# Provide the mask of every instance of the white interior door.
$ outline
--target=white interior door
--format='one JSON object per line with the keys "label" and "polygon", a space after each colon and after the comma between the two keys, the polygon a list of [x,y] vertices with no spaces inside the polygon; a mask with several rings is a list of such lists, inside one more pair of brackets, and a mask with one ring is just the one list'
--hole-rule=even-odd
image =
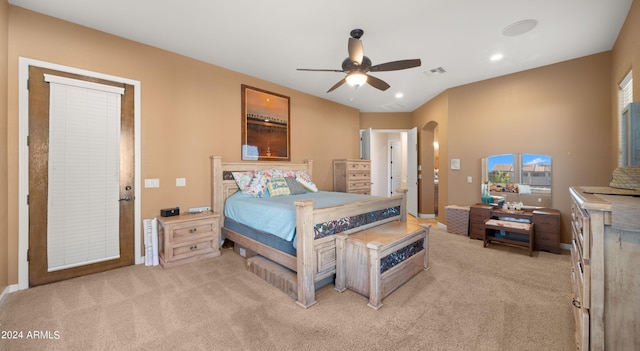
{"label": "white interior door", "polygon": [[369,129],[361,130],[360,156],[361,159],[366,160],[371,160],[371,138],[372,130],[370,127]]}
{"label": "white interior door", "polygon": [[402,167],[403,163],[402,156],[402,149],[400,140],[390,140],[389,143],[389,195],[396,195],[396,190],[401,188],[402,180]]}
{"label": "white interior door", "polygon": [[408,192],[407,196],[408,200],[407,209],[408,213],[418,218],[418,166],[418,156],[417,152],[418,148],[417,135],[417,128],[413,128],[407,132],[407,184]]}

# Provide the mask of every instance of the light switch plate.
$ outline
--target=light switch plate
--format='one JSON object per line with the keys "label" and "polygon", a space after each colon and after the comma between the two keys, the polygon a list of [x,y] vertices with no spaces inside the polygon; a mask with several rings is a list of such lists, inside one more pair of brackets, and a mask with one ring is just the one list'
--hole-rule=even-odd
{"label": "light switch plate", "polygon": [[186,185],[186,178],[176,178],[176,186],[181,187],[187,186]]}
{"label": "light switch plate", "polygon": [[145,179],[145,188],[159,188],[160,186],[160,184],[159,179]]}
{"label": "light switch plate", "polygon": [[470,183],[472,183],[472,176],[468,176],[467,178],[467,182]]}

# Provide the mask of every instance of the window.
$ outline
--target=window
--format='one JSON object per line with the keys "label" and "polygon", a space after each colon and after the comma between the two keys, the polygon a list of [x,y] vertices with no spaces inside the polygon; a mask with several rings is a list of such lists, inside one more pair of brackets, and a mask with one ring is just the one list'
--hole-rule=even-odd
{"label": "window", "polygon": [[618,165],[623,166],[627,164],[627,157],[626,150],[628,146],[628,120],[625,120],[624,113],[625,110],[633,100],[633,87],[632,70],[630,70],[619,85],[618,96],[619,96],[618,121]]}
{"label": "window", "polygon": [[501,198],[506,198],[507,202],[517,201],[521,201],[524,205],[542,207],[551,207],[552,180],[552,168],[551,157],[547,155],[537,154],[516,154],[493,155],[482,160],[483,174],[483,182],[489,182],[490,195]]}

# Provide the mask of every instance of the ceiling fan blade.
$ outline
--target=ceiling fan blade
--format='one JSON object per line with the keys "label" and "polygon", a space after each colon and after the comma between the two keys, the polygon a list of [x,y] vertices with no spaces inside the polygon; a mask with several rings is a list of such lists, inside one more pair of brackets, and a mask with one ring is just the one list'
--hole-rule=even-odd
{"label": "ceiling fan blade", "polygon": [[410,59],[408,60],[402,60],[384,63],[372,66],[368,71],[375,72],[401,70],[411,68],[418,67],[422,64],[420,59]]}
{"label": "ceiling fan blade", "polygon": [[367,83],[373,87],[383,91],[387,90],[390,86],[389,84],[378,78],[370,75],[367,75]]}
{"label": "ceiling fan blade", "polygon": [[330,72],[344,72],[343,70],[331,69],[301,69],[299,68],[296,70],[301,71],[313,71]]}
{"label": "ceiling fan blade", "polygon": [[346,78],[344,78],[338,82],[327,91],[327,93],[331,92],[336,89],[342,85],[346,82]]}
{"label": "ceiling fan blade", "polygon": [[361,65],[362,64],[363,54],[363,48],[361,40],[353,38],[349,38],[348,45],[348,49],[349,57],[351,61],[357,63],[357,65]]}

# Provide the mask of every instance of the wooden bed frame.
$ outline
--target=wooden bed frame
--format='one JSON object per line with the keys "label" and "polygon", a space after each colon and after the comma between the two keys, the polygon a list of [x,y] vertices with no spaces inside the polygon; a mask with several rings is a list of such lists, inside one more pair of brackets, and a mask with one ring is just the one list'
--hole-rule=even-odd
{"label": "wooden bed frame", "polygon": [[407,219],[406,206],[406,190],[400,190],[401,195],[379,198],[325,208],[314,208],[314,201],[308,200],[296,201],[296,222],[297,256],[288,254],[246,237],[224,227],[224,205],[226,198],[240,189],[233,179],[225,180],[223,176],[224,172],[233,171],[247,171],[277,169],[299,171],[305,171],[311,178],[313,161],[308,160],[301,164],[270,162],[222,162],[222,156],[211,156],[212,177],[211,192],[212,210],[220,215],[220,232],[223,238],[227,238],[232,241],[295,272],[297,276],[297,303],[306,309],[316,303],[315,298],[315,283],[336,273],[336,258],[335,239],[334,235],[314,239],[314,225],[320,223],[379,210],[400,206],[400,214],[342,232],[349,235],[384,223],[399,220],[405,223]]}

